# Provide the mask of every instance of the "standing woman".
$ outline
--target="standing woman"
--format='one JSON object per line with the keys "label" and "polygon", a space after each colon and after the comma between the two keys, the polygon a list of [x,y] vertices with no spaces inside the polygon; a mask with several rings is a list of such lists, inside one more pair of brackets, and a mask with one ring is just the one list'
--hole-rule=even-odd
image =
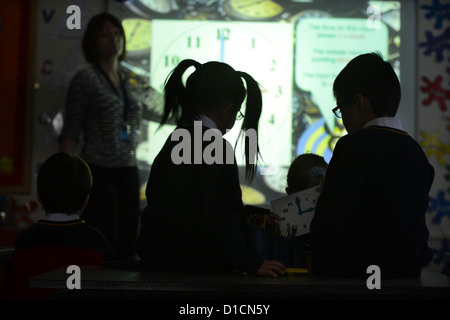
{"label": "standing woman", "polygon": [[[168,139],[153,163],[146,190],[147,207],[142,214],[141,229],[138,245],[138,253],[143,264],[150,269],[163,271],[210,272],[236,271],[276,276],[285,272],[285,268],[279,261],[265,260],[250,248],[246,242],[242,228],[244,212],[237,165],[232,153],[228,158],[229,151],[233,147],[221,136],[234,126],[237,117],[243,117],[242,129],[258,131],[258,126],[262,104],[261,92],[257,83],[249,74],[237,71],[225,63],[211,62],[201,64],[194,60],[182,60],[170,76],[165,86],[165,105],[162,124],[173,118],[178,126]],[[255,141],[246,140],[246,171],[248,179],[255,175],[258,152],[257,136]],[[201,155],[211,153],[212,140],[224,150],[215,150],[215,162],[208,161]],[[209,140],[204,138],[200,150],[196,145],[194,134],[199,132],[210,136]],[[196,69],[188,78],[185,86],[182,80],[185,73],[191,67]],[[179,143],[187,144],[188,149],[181,152],[178,147]],[[246,97],[245,116],[241,112],[241,107]],[[186,138],[181,143],[178,133],[185,133]],[[184,163],[178,162],[179,155],[185,159]],[[198,157],[203,158],[199,164]]]}
{"label": "standing woman", "polygon": [[139,181],[137,163],[135,154],[140,130],[142,107],[138,100],[131,93],[128,73],[120,68],[120,61],[124,59],[126,52],[125,33],[120,21],[109,13],[102,13],[92,18],[89,22],[82,41],[83,52],[87,61],[93,65],[91,67],[77,72],[71,82],[67,93],[64,126],[60,140],[60,150],[71,153],[75,151],[82,135],[83,142],[81,156],[90,166],[93,177],[93,189],[83,217],[89,223],[103,232],[114,250],[118,260],[134,259],[134,248],[138,230],[139,210]]}

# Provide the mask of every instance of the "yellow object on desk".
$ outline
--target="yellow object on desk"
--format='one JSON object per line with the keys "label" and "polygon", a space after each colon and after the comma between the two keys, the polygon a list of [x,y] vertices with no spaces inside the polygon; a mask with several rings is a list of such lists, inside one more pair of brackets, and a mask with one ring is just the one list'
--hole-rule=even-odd
{"label": "yellow object on desk", "polygon": [[285,269],[286,274],[290,275],[297,274],[308,274],[309,272],[307,268],[289,268],[289,267]]}

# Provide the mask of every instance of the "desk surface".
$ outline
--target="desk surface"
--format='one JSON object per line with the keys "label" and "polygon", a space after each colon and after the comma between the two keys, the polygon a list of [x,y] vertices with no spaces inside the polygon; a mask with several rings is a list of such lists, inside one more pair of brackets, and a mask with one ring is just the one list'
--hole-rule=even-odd
{"label": "desk surface", "polygon": [[14,247],[6,247],[0,246],[0,261],[10,261],[14,252]]}
{"label": "desk surface", "polygon": [[[112,268],[104,268],[97,266],[80,266],[81,274],[81,290],[69,290],[79,293],[90,290],[108,291],[110,296],[115,294],[120,295],[124,292],[144,294],[153,292],[171,294],[201,293],[200,297],[230,297],[234,299],[253,297],[262,298],[280,298],[278,299],[309,297],[365,297],[380,297],[384,298],[401,297],[431,297],[450,298],[450,277],[437,273],[423,272],[421,279],[391,279],[381,280],[381,289],[367,289],[366,279],[319,278],[308,274],[287,275],[274,278],[263,276],[232,274],[182,274],[160,273]],[[66,273],[66,268],[61,268],[29,279],[29,286],[39,288],[56,288],[67,289],[66,282],[70,274]]]}

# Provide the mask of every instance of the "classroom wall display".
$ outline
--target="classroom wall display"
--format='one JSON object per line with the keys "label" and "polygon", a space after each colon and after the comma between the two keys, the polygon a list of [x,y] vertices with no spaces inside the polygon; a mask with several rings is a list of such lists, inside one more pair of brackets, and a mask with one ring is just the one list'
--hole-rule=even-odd
{"label": "classroom wall display", "polygon": [[[6,212],[10,217],[8,226],[22,228],[28,226],[30,221],[36,221],[46,216],[38,201],[35,179],[41,164],[52,154],[58,151],[58,136],[63,124],[62,114],[65,103],[66,92],[70,79],[77,70],[87,66],[81,51],[81,39],[88,21],[92,15],[106,10],[106,0],[15,0],[13,1],[0,1],[0,29],[2,72],[0,79],[0,95],[2,99],[0,122],[0,202],[4,199],[9,210],[3,210],[0,203],[0,215]],[[70,16],[67,12],[67,8],[72,5],[78,6],[81,13],[81,29],[68,29],[66,23]],[[29,10],[26,15],[16,10],[21,7]],[[14,163],[8,155],[10,150],[14,150]],[[31,219],[15,219],[15,215],[22,217],[26,216]],[[17,166],[17,175],[11,170]],[[24,210],[20,208],[31,208],[34,210]],[[35,207],[30,204],[37,203]],[[21,103],[26,100],[26,104]]]}
{"label": "classroom wall display", "polygon": [[[260,122],[260,144],[262,159],[257,176],[250,185],[244,180],[242,145],[237,144],[235,150],[244,188],[243,199],[245,203],[270,207],[270,201],[285,194],[286,174],[291,161],[299,154],[308,152],[317,153],[329,161],[337,139],[346,133],[341,120],[334,117],[331,109],[336,105],[332,92],[332,83],[339,72],[353,57],[366,52],[378,51],[391,63],[401,79],[404,89],[413,90],[411,79],[414,68],[413,50],[414,24],[401,16],[414,14],[414,1],[331,1],[327,0],[305,1],[197,0],[181,1],[170,0],[158,1],[131,0],[125,1],[110,1],[108,3],[108,10],[121,20],[126,32],[128,56],[122,65],[146,80],[153,96],[162,95],[164,81],[170,72],[182,59],[191,58],[203,63],[212,60],[226,62],[236,69],[249,73],[260,83],[263,94],[263,110]],[[154,158],[173,129],[174,125],[166,125],[160,129],[157,114],[161,112],[161,98],[158,105],[147,106],[152,110],[145,119],[143,140],[138,149],[137,156],[142,167],[150,168]],[[415,102],[407,98],[401,102],[406,106],[400,108],[400,115],[406,128],[413,134],[415,129],[414,112],[408,106]],[[233,130],[224,136],[234,145],[241,124],[238,120]],[[257,201],[252,194],[258,194]]]}
{"label": "classroom wall display", "polygon": [[[35,13],[37,21],[35,29],[37,46],[34,82],[35,86],[35,103],[34,107],[37,132],[36,151],[35,153],[37,157],[35,165],[36,170],[52,149],[58,148],[58,138],[63,126],[63,115],[66,91],[73,76],[78,70],[88,67],[89,65],[84,58],[81,47],[81,42],[86,26],[92,15],[105,9],[104,5],[101,1],[83,0],[66,0],[62,1],[48,0],[36,1]],[[67,8],[72,5],[80,9],[80,28],[69,29],[66,24],[71,15]]]}
{"label": "classroom wall display", "polygon": [[417,2],[417,77],[417,119],[418,135],[417,139],[435,170],[434,182],[430,192],[428,212],[426,217],[430,235],[429,243],[434,253],[434,258],[428,269],[439,271],[447,271],[449,266],[450,216],[450,186],[449,163],[450,149],[449,116],[450,88],[450,48],[449,44],[450,38],[450,2],[445,0],[422,0]]}

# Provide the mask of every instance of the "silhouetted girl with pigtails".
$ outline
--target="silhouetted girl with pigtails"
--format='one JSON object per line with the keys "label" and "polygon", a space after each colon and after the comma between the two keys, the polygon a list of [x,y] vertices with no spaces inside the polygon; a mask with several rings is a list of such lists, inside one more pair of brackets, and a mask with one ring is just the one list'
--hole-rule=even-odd
{"label": "silhouetted girl with pigtails", "polygon": [[[138,252],[142,263],[149,268],[160,271],[195,272],[219,272],[235,270],[241,272],[276,275],[284,273],[285,267],[278,261],[265,260],[253,251],[247,244],[241,228],[244,217],[244,207],[242,202],[237,165],[233,154],[230,162],[229,151],[233,148],[222,136],[235,125],[236,118],[243,115],[242,132],[252,130],[257,133],[262,106],[261,92],[257,83],[249,74],[235,70],[227,64],[218,62],[209,62],[201,64],[194,60],[182,60],[167,78],[165,86],[165,107],[161,125],[172,119],[178,126],[168,139],[153,163],[146,190],[147,206],[142,215],[140,237],[138,243]],[[255,142],[245,138],[246,177],[251,180],[255,176],[258,154],[257,134]],[[204,158],[213,145],[223,146],[222,150],[215,149],[212,153],[214,162]],[[200,131],[203,136],[200,150],[195,135]],[[183,84],[183,79],[190,67],[196,68]],[[180,149],[179,144],[189,145],[191,149]],[[241,112],[241,106],[246,98],[245,112]],[[215,134],[207,135],[212,130]],[[184,159],[180,164],[179,158]]]}

